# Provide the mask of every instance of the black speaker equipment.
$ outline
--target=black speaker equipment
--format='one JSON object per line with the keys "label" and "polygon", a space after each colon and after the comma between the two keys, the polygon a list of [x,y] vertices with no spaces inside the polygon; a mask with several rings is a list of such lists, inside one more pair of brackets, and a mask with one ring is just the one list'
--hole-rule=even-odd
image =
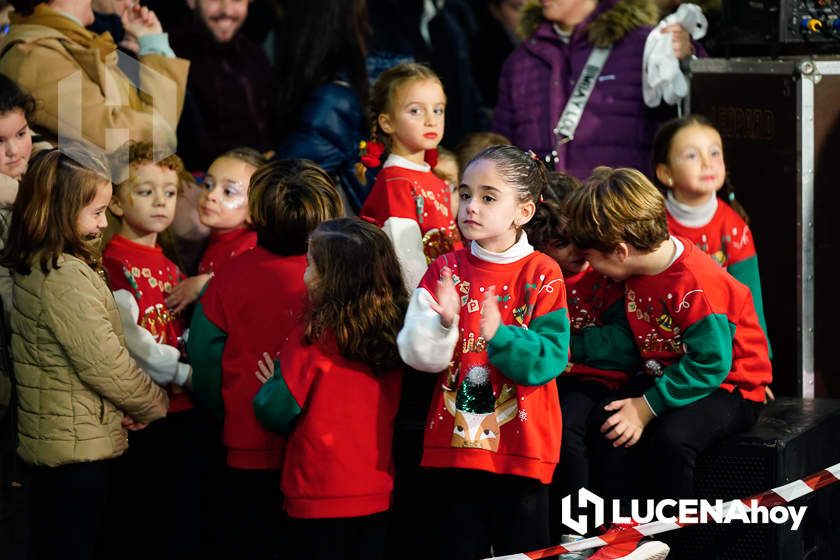
{"label": "black speaker equipment", "polygon": [[[840,462],[840,400],[780,398],[775,402],[765,406],[756,425],[750,431],[728,438],[702,454],[698,459],[695,476],[699,498],[728,500],[748,497],[791,482]],[[791,531],[792,522],[783,525],[769,524],[723,524],[686,527],[676,532],[682,533],[672,546],[672,557],[681,560],[715,559],[720,560],[825,560],[837,558],[840,553],[840,482],[795,500],[791,505],[809,507],[798,531]]]}

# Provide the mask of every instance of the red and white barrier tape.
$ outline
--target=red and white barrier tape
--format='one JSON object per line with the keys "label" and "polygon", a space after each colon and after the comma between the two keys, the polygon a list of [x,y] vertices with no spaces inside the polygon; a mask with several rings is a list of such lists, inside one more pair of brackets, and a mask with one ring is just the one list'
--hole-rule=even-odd
{"label": "red and white barrier tape", "polygon": [[[507,555],[484,560],[537,560],[563,553],[578,552],[637,539],[641,536],[649,536],[681,528],[684,523],[655,521],[649,523],[607,531],[601,536],[579,540],[565,545],[558,545],[530,552]],[[811,475],[784,485],[750,497],[726,502],[722,508],[724,515],[738,502],[749,512],[754,507],[771,507],[786,504],[808,494],[837,482],[840,478],[840,462]]]}

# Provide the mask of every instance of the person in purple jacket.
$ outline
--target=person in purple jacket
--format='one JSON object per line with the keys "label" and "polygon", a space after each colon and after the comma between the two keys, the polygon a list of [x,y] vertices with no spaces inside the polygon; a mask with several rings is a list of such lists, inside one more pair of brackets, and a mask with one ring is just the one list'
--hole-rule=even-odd
{"label": "person in purple jacket", "polygon": [[[499,81],[499,94],[493,120],[493,130],[506,136],[522,149],[532,149],[558,170],[584,180],[597,165],[629,167],[648,173],[652,138],[659,124],[676,113],[673,107],[648,108],[644,103],[642,89],[642,64],[646,38],[658,21],[658,11],[654,0],[543,0],[525,9],[521,29],[527,37],[506,60]],[[596,47],[611,47],[598,73],[591,76],[592,89],[582,111],[564,111],[571,95],[579,100],[582,70],[593,61],[590,57]],[[694,50],[687,32],[678,25],[671,25],[662,31],[672,32],[675,52],[679,58],[691,55]],[[562,114],[566,123],[565,133],[554,133]],[[581,113],[576,129],[566,118],[576,112]]]}

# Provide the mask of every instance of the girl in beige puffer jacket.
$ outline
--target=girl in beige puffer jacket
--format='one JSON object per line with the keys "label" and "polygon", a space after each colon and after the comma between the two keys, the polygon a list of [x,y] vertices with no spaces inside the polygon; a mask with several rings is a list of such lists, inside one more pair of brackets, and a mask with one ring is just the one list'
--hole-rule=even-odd
{"label": "girl in beige puffer jacket", "polygon": [[101,230],[108,224],[104,216],[112,192],[106,164],[84,149],[76,148],[62,151],[50,150],[37,154],[24,177],[13,208],[11,225],[2,264],[12,270],[14,281],[11,317],[12,338],[11,343],[18,396],[18,455],[35,467],[32,488],[34,514],[31,541],[35,558],[65,558],[70,549],[74,558],[91,558],[103,516],[111,462],[127,450],[127,429],[141,429],[149,422],[165,416],[168,405],[167,395],[130,357],[124,345],[122,325],[113,297],[100,272],[97,249]]}

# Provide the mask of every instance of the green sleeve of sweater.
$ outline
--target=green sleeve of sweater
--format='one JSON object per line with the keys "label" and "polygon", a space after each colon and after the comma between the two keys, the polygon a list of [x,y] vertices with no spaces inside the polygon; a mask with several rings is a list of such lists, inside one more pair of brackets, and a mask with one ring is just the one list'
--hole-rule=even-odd
{"label": "green sleeve of sweater", "polygon": [[637,347],[624,310],[624,299],[618,301],[606,310],[601,317],[602,326],[584,328],[579,334],[571,336],[571,362],[576,363],[582,363],[599,369],[631,372],[636,371],[640,365],[641,358]]}
{"label": "green sleeve of sweater", "polygon": [[664,369],[662,376],[656,379],[653,387],[643,394],[655,414],[659,414],[670,408],[678,408],[692,403],[706,396],[719,387],[731,370],[733,357],[733,342],[735,334],[735,325],[729,322],[725,314],[712,314],[691,326],[683,333],[683,342],[687,351],[680,360]]}
{"label": "green sleeve of sweater", "polygon": [[490,362],[499,369],[507,377],[520,385],[537,386],[545,384],[558,376],[566,367],[568,360],[569,338],[570,327],[567,310],[563,308],[533,319],[527,329],[506,325],[500,326],[496,334],[488,343],[488,351]]}
{"label": "green sleeve of sweater", "polygon": [[757,255],[752,257],[731,265],[726,269],[733,277],[748,287],[751,292],[755,309],[762,329],[767,339],[770,358],[772,358],[772,350],[767,330],[763,307],[763,300]]}
{"label": "green sleeve of sweater", "polygon": [[226,333],[219,328],[206,317],[200,300],[194,311],[190,326],[190,332],[187,341],[187,351],[193,371],[192,376],[192,388],[197,397],[220,418],[224,418],[224,407],[221,390],[222,376],[222,357],[227,337]]}
{"label": "green sleeve of sweater", "polygon": [[288,433],[293,429],[296,419],[301,413],[301,409],[291,392],[281,373],[279,361],[275,360],[274,364],[275,368],[274,376],[263,385],[255,396],[252,402],[256,417],[267,429],[281,433]]}

